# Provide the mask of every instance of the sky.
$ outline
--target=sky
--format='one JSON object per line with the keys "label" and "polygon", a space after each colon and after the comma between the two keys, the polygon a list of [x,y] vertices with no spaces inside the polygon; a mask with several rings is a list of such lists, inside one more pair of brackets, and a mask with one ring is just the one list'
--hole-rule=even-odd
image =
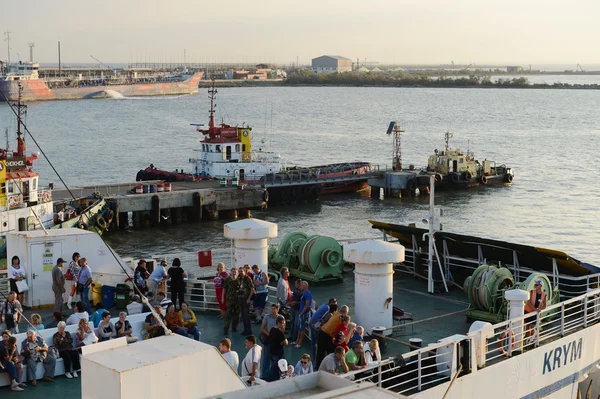
{"label": "sky", "polygon": [[[600,24],[596,22],[600,11],[600,1],[596,0],[452,0],[260,0],[256,1],[208,0],[105,0],[101,2],[66,0],[57,1],[29,0],[26,6],[15,6],[15,0],[0,0],[0,32],[11,31],[11,60],[29,60],[28,42],[35,42],[34,59],[39,62],[57,62],[57,41],[61,42],[62,63],[95,63],[90,54],[105,63],[152,62],[182,62],[186,52],[186,62],[253,63],[257,62],[309,64],[311,59],[325,54],[340,55],[356,60],[386,64],[491,64],[495,65],[560,64],[574,65],[600,64],[597,41],[600,37]],[[7,59],[7,42],[0,42],[0,59]]]}

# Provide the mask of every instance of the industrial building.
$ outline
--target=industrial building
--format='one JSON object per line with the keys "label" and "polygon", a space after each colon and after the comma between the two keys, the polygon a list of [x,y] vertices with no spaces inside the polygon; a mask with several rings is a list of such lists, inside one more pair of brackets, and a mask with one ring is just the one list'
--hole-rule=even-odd
{"label": "industrial building", "polygon": [[350,59],[340,56],[331,56],[325,55],[312,59],[312,70],[317,73],[330,72],[347,72],[352,71],[352,62]]}

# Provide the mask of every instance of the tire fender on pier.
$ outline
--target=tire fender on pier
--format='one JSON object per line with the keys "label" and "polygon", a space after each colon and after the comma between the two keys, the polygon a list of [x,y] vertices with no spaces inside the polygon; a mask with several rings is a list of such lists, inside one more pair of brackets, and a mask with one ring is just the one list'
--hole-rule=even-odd
{"label": "tire fender on pier", "polygon": [[160,223],[160,200],[158,196],[159,195],[153,195],[151,199],[151,222],[154,227]]}
{"label": "tire fender on pier", "polygon": [[486,185],[488,181],[487,177],[485,176],[481,176],[480,179],[481,184]]}
{"label": "tire fender on pier", "polygon": [[202,218],[202,198],[199,192],[195,192],[192,196],[193,209],[194,215],[194,220],[199,222]]}

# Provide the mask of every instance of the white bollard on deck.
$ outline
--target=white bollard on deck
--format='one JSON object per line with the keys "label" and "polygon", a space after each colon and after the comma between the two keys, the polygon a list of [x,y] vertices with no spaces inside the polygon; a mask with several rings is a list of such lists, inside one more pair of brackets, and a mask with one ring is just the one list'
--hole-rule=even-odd
{"label": "white bollard on deck", "polygon": [[366,332],[371,333],[374,327],[393,327],[393,262],[403,262],[405,258],[405,248],[398,244],[389,243],[379,240],[370,240],[344,246],[344,261],[355,263],[355,308],[356,322],[364,327]]}
{"label": "white bollard on deck", "polygon": [[[528,301],[529,295],[525,290],[516,289],[505,291],[505,299],[508,301],[509,319],[513,320],[519,318],[524,315],[525,300]],[[518,321],[512,323],[511,330],[515,340],[514,351],[523,351],[523,343],[526,337],[522,321]]]}
{"label": "white bollard on deck", "polygon": [[278,225],[257,219],[251,218],[224,224],[224,236],[233,240],[234,252],[234,265],[228,265],[229,268],[234,266],[239,268],[247,264],[251,266],[255,264],[259,266],[264,273],[268,273],[268,238],[276,238],[278,233]]}

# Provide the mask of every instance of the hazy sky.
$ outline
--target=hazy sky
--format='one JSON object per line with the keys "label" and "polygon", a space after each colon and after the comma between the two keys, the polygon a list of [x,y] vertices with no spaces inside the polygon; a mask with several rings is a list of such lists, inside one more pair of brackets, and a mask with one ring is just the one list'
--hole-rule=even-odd
{"label": "hazy sky", "polygon": [[[93,62],[90,54],[105,62],[153,61],[159,62],[182,61],[185,48],[188,62],[295,62],[298,56],[301,64],[309,63],[310,59],[325,54],[343,55],[349,58],[386,63],[449,63],[546,64],[550,63],[573,64],[599,64],[600,60],[598,50],[600,0],[543,1],[539,0],[412,0],[258,0],[254,1],[224,0],[124,0],[118,1],[30,0],[23,4],[10,0],[0,0],[0,31],[12,30],[11,59],[29,60],[28,42],[35,42],[34,57],[37,62],[57,62],[57,42],[61,41],[63,62]],[[7,59],[6,42],[0,42],[0,59]]]}

